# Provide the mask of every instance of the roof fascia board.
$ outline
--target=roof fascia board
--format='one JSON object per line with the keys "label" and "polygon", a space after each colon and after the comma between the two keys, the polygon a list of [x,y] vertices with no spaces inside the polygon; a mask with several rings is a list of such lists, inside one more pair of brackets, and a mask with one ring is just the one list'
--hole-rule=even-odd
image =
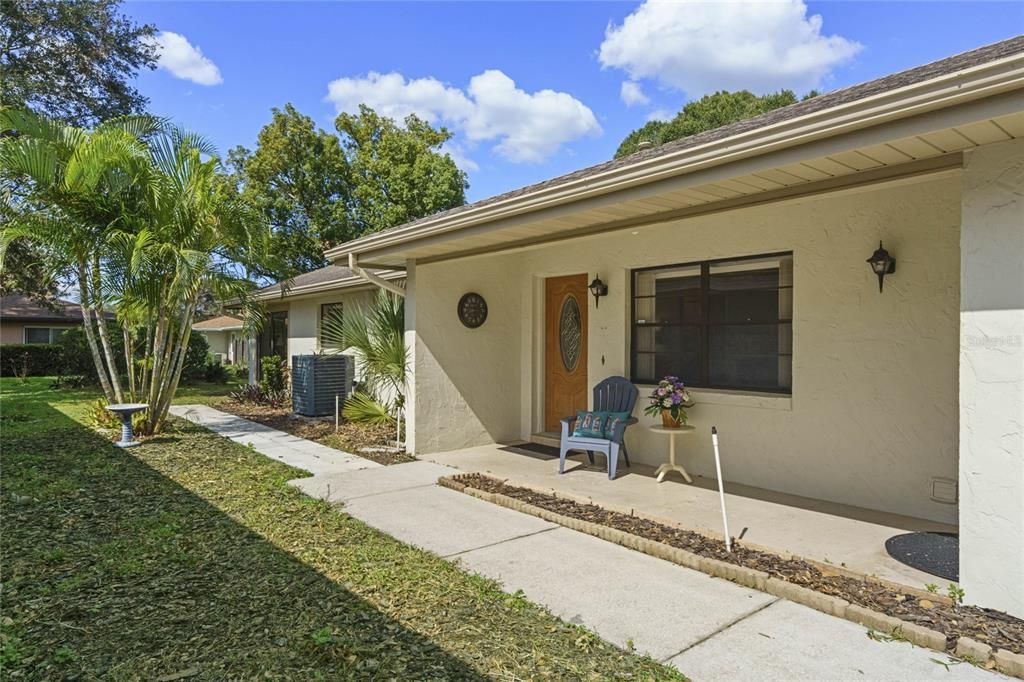
{"label": "roof fascia board", "polygon": [[471,249],[438,256],[417,259],[417,264],[427,264],[480,255],[521,249],[621,230],[655,226],[688,218],[738,210],[769,204],[813,198],[825,194],[869,189],[877,185],[935,179],[957,173],[962,169],[963,153],[955,152],[938,157],[866,171],[861,173],[824,180],[701,205],[663,211],[653,214],[618,220],[522,240],[504,245]]}
{"label": "roof fascia board", "polygon": [[732,136],[612,169],[462,212],[453,216],[368,236],[328,250],[325,254],[332,262],[350,253],[375,253],[382,248],[421,235],[457,229],[517,212],[532,211],[561,202],[613,191],[635,184],[653,182],[663,178],[766,153],[783,148],[862,129],[890,121],[920,115],[940,109],[1005,93],[1024,87],[1024,53],[868,97]]}
{"label": "roof fascia board", "polygon": [[[993,118],[1024,109],[1024,93],[1009,93],[989,100],[974,102],[908,119],[897,120],[872,128],[825,139],[794,148],[786,148],[776,152],[713,167],[660,181],[552,208],[545,212],[543,219],[553,219],[622,202],[641,199],[791,164],[823,157],[839,152],[869,146],[926,132],[943,129],[986,118]],[[528,224],[542,218],[531,214],[513,216],[462,229],[457,235],[468,237]],[[405,256],[410,247],[403,244],[372,250],[372,257],[379,259],[395,256]],[[440,244],[455,236],[445,232],[416,239],[415,246],[424,247]]]}
{"label": "roof fascia board", "polygon": [[[289,287],[286,291],[269,292],[261,294],[257,292],[254,296],[257,300],[270,301],[288,300],[302,296],[328,291],[341,290],[357,291],[374,287],[359,277],[351,277],[338,280],[334,280],[296,287]],[[388,280],[403,279],[406,275],[404,271],[393,271],[396,269],[389,266],[392,272],[384,273],[378,276]]]}

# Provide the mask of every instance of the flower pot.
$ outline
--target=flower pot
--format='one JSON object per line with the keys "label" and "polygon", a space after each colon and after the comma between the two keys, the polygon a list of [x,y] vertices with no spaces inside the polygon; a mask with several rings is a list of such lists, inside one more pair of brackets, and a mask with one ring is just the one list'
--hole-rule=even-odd
{"label": "flower pot", "polygon": [[680,428],[683,424],[682,419],[678,418],[673,418],[670,410],[665,409],[661,411],[661,415],[664,428]]}

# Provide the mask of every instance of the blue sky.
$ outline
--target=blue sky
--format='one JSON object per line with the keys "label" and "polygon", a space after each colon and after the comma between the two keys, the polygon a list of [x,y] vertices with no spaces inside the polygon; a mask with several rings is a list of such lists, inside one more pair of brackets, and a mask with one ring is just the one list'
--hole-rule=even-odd
{"label": "blue sky", "polygon": [[332,129],[335,113],[364,101],[394,115],[413,110],[455,131],[452,153],[469,172],[471,201],[609,159],[624,136],[651,117],[675,113],[685,101],[712,89],[745,87],[760,92],[784,87],[829,90],[870,79],[1024,32],[1024,3],[958,3],[808,2],[786,0],[772,5],[676,3],[653,6],[637,2],[449,2],[445,3],[237,2],[134,2],[124,5],[124,12],[167,33],[161,37],[162,68],[139,75],[138,86],[151,100],[150,109],[211,137],[223,152],[238,143],[253,148],[259,129],[269,121],[271,108],[290,102],[326,129]]}

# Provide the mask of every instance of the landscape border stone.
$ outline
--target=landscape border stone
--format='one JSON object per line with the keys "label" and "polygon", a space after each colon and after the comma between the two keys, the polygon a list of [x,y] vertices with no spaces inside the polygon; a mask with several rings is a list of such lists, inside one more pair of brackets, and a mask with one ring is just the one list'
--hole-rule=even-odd
{"label": "landscape border stone", "polygon": [[[782,598],[908,641],[917,646],[955,655],[983,668],[995,668],[1003,673],[1024,679],[1024,656],[1004,650],[993,651],[990,647],[967,637],[960,637],[952,647],[944,633],[851,603],[844,599],[772,577],[765,572],[699,555],[686,550],[607,526],[563,515],[502,494],[478,490],[459,481],[456,475],[439,478],[438,485],[452,489],[664,560]],[[747,547],[787,558],[798,558],[814,565],[826,574],[830,573],[877,584],[936,602],[952,603],[947,597],[908,587],[848,569],[747,543]],[[670,520],[619,507],[601,505],[604,510],[627,514],[657,523],[698,533],[707,537],[715,537],[701,530],[689,528]],[[572,495],[543,490],[516,484],[536,493],[550,495],[581,504],[594,505],[593,500]]]}

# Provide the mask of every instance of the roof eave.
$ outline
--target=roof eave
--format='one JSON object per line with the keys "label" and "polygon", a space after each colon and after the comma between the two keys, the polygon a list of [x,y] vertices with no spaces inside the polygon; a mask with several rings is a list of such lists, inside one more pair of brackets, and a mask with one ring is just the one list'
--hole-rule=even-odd
{"label": "roof eave", "polygon": [[[286,291],[256,292],[253,298],[263,301],[286,301],[297,297],[342,289],[355,290],[372,288],[374,286],[360,277],[356,276],[338,280],[334,280],[296,287],[290,287]],[[379,274],[384,279],[391,280],[404,278],[407,274],[402,271],[393,271]]]}

